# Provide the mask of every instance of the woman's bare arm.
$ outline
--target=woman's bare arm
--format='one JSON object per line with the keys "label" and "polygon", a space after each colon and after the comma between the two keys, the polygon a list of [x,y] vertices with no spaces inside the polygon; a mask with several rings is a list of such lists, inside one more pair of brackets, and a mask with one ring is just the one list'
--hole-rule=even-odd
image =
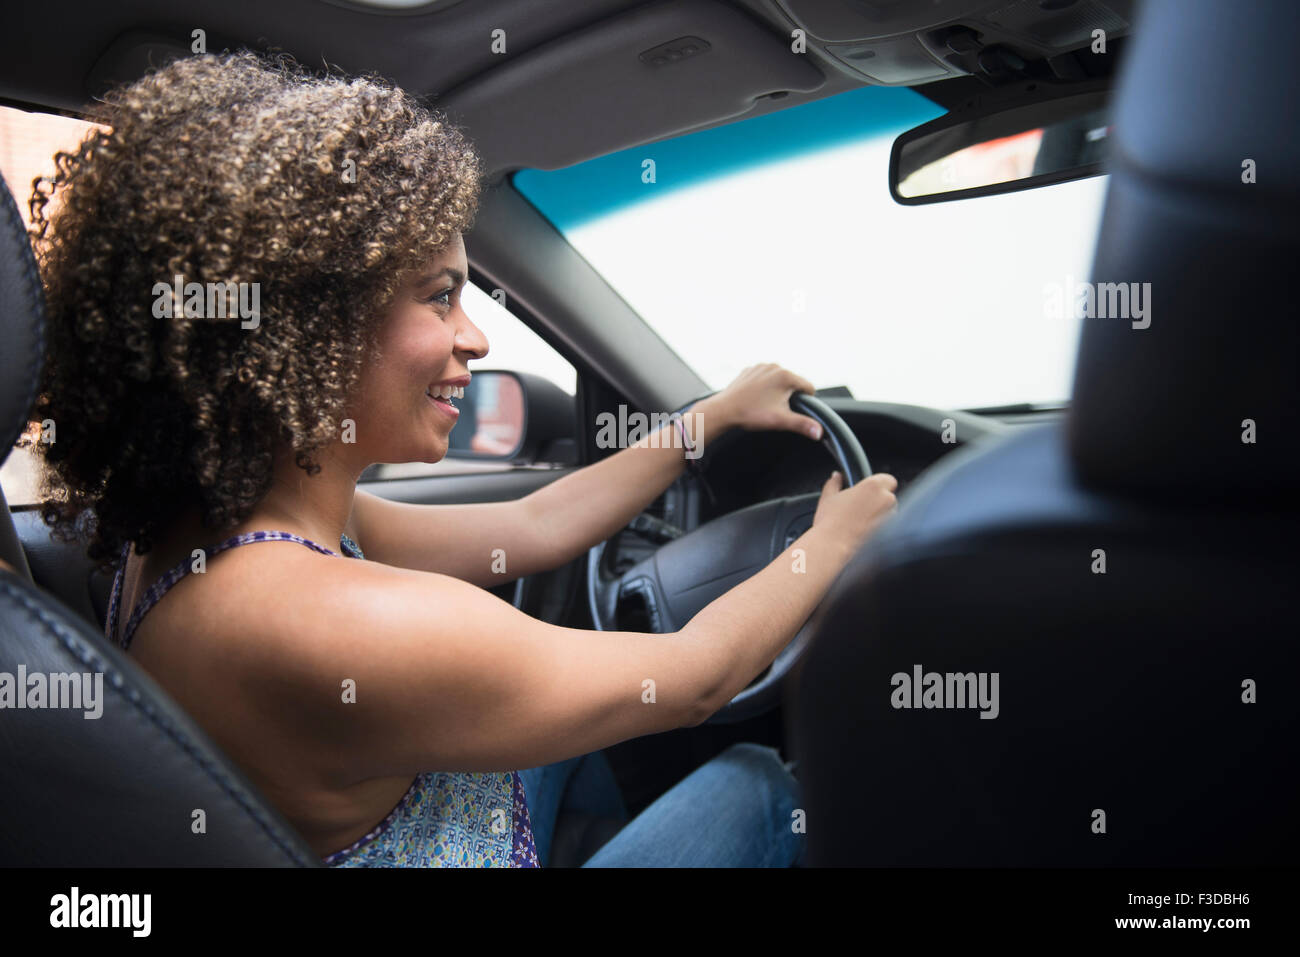
{"label": "woman's bare arm", "polygon": [[[512,502],[453,505],[421,505],[388,501],[360,490],[355,494],[351,525],[366,557],[392,566],[441,573],[487,588],[562,566],[617,532],[664,491],[684,469],[686,451],[672,423],[626,448],[544,486],[524,498]],[[683,421],[693,442],[704,442],[731,426],[727,405],[715,396],[701,401]]]}
{"label": "woman's bare arm", "polygon": [[[818,602],[853,549],[893,503],[889,476],[880,476],[846,492],[823,497],[817,524],[766,569],[714,601],[678,632],[664,635],[585,631],[555,626],[530,618],[489,593],[449,577],[308,554],[277,565],[285,587],[311,576],[312,601],[289,605],[266,617],[265,634],[240,643],[242,689],[324,778],[341,781],[430,770],[500,770],[536,766],[596,750],[633,737],[698,723],[736,694],[790,640]],[[792,550],[805,549],[804,572],[793,571]],[[354,703],[345,699],[348,684],[356,690]],[[820,520],[829,501],[834,513]],[[261,590],[278,584],[262,579]]]}
{"label": "woman's bare arm", "polygon": [[[368,558],[393,566],[441,573],[488,588],[564,565],[622,528],[668,487],[684,468],[686,451],[675,424],[668,423],[632,445],[542,487],[514,502],[459,505],[416,505],[390,502],[361,491],[355,493],[350,528]],[[697,402],[681,420],[698,451],[732,427],[754,430],[788,430],[807,435],[816,422],[789,409],[788,400],[793,391],[813,392],[811,382],[772,363],[748,367],[727,389]]]}

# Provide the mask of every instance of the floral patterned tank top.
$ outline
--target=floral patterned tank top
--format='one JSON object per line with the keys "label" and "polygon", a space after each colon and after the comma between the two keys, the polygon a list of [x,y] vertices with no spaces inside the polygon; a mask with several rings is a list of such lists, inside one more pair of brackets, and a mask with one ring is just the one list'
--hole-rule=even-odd
{"label": "floral patterned tank top", "polygon": [[[403,798],[387,817],[356,842],[323,858],[324,865],[335,867],[539,867],[524,790],[518,772],[423,772],[417,776]],[[120,647],[127,650],[139,622],[170,588],[192,571],[192,562],[187,559],[168,572],[146,592],[124,626]],[[336,552],[288,532],[260,531],[234,536],[205,551],[205,560],[230,548],[259,541],[291,541],[339,558]],[[111,594],[106,626],[107,640],[115,642],[128,545],[124,547]],[[345,555],[363,560],[361,549],[345,534],[339,543]]]}

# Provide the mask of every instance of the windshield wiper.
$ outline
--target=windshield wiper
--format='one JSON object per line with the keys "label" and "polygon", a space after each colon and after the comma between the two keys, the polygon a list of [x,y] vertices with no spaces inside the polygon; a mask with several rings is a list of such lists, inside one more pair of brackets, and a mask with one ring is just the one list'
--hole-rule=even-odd
{"label": "windshield wiper", "polygon": [[963,409],[963,411],[979,415],[995,415],[1027,414],[1046,411],[1059,411],[1067,409],[1067,404],[1063,402],[1056,403],[1020,403],[997,406]]}

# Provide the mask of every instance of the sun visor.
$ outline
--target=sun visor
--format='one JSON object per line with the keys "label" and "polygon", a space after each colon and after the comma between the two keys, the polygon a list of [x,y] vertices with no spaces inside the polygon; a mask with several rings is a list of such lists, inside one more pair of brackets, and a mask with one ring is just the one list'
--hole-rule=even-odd
{"label": "sun visor", "polygon": [[[523,53],[438,98],[433,104],[469,133],[491,172],[523,165],[541,169],[559,169],[587,159],[746,114],[760,100],[772,94],[817,91],[826,78],[805,54],[792,51],[792,40],[737,9],[712,0],[673,0],[637,8]],[[526,157],[518,146],[528,144]]]}

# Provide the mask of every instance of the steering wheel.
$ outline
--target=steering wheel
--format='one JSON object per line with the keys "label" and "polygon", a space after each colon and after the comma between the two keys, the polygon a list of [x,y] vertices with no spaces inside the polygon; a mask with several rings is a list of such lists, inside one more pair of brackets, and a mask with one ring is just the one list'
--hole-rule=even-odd
{"label": "steering wheel", "polygon": [[[608,541],[591,549],[588,558],[588,591],[592,617],[597,630],[618,631],[619,604],[632,600],[642,602],[649,620],[647,631],[662,633],[676,631],[713,600],[768,565],[812,525],[820,492],[764,501],[717,518],[664,544],[648,557],[619,574],[611,574],[603,559]],[[822,426],[822,443],[844,477],[846,487],[856,484],[872,474],[863,446],[842,418],[820,399],[797,391],[790,399],[790,408],[817,421]],[[791,642],[777,655],[767,670],[706,722],[734,723],[764,713],[779,703],[782,683],[802,655],[810,630],[806,621]]]}

